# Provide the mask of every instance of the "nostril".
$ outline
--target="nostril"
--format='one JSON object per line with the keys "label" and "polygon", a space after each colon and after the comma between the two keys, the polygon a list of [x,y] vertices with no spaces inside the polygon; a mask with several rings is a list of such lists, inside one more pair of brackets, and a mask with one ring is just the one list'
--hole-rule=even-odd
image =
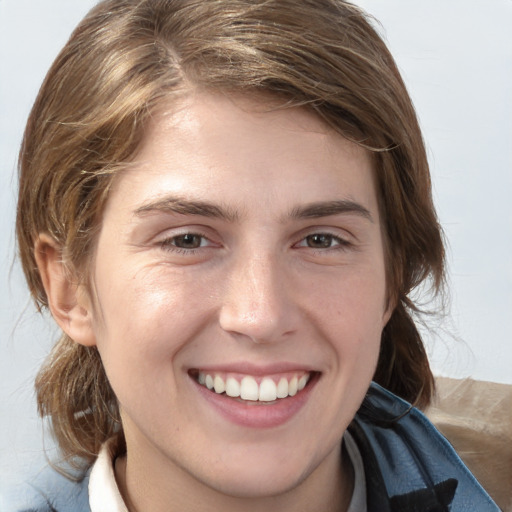
{"label": "nostril", "polygon": [[277,342],[282,340],[294,332],[293,319],[293,315],[284,311],[279,312],[277,307],[274,311],[268,310],[262,311],[255,307],[252,311],[244,312],[236,311],[235,308],[231,308],[225,307],[221,312],[219,320],[220,327],[225,331],[233,335],[247,338],[257,344],[264,344]]}

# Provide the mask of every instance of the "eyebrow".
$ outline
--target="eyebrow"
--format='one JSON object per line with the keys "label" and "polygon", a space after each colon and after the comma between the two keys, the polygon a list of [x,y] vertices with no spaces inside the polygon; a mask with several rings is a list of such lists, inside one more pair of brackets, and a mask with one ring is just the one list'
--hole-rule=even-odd
{"label": "eyebrow", "polygon": [[[171,196],[146,203],[135,210],[134,214],[141,217],[156,212],[161,212],[173,214],[200,216],[221,219],[231,222],[235,222],[239,220],[240,216],[238,212],[232,209],[216,205],[205,201],[191,200],[180,197]],[[349,200],[334,200],[328,201],[315,202],[304,205],[294,207],[286,217],[294,219],[298,219],[319,218],[343,214],[354,214],[364,218],[373,223],[373,218],[369,210],[359,203]]]}
{"label": "eyebrow", "polygon": [[373,223],[374,220],[369,210],[359,203],[349,200],[332,200],[334,201],[316,202],[301,206],[295,207],[291,212],[290,217],[296,219],[319,218],[342,214],[354,214],[362,217]]}
{"label": "eyebrow", "polygon": [[134,214],[141,217],[156,212],[172,213],[176,214],[201,216],[220,219],[232,222],[236,222],[239,217],[237,212],[228,208],[224,208],[208,202],[195,200],[191,200],[180,197],[171,196],[156,200],[143,205],[135,210]]}

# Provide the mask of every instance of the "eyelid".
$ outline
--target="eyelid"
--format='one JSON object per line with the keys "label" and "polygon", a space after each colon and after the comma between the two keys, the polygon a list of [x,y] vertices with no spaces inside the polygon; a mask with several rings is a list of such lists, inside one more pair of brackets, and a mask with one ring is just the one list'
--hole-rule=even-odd
{"label": "eyelid", "polygon": [[[348,247],[352,245],[349,241],[339,236],[328,233],[313,233],[302,238],[294,247],[309,249],[315,251],[319,251],[324,252],[342,249],[346,249]],[[309,246],[307,242],[308,238],[317,235],[321,235],[330,237],[334,243],[327,247],[319,247]]]}
{"label": "eyelid", "polygon": [[[190,253],[193,251],[207,249],[210,247],[220,247],[221,244],[215,240],[214,234],[205,229],[200,226],[182,226],[174,228],[166,229],[154,238],[156,245],[170,251],[176,250]],[[194,248],[186,248],[180,247],[174,244],[173,241],[180,237],[183,237],[187,235],[196,236],[208,242],[207,244]]]}
{"label": "eyelid", "polygon": [[[174,234],[163,237],[157,243],[162,244],[174,245],[170,242],[174,242],[178,239],[188,236],[194,237],[198,237],[202,239],[201,243],[199,247],[204,247],[210,245],[216,245],[210,239],[209,237],[201,233],[195,232],[186,232],[182,233]],[[203,241],[207,241],[207,244],[203,244]]]}
{"label": "eyelid", "polygon": [[[301,231],[297,236],[297,241],[292,245],[297,246],[303,242],[305,242],[307,238],[316,235],[322,235],[331,237],[339,242],[339,246],[347,247],[355,242],[355,237],[348,231],[342,228],[335,227],[313,226]],[[320,249],[323,250],[334,249],[336,246],[325,249]]]}
{"label": "eyelid", "polygon": [[[182,235],[175,235],[163,240],[162,244],[168,245],[176,247],[180,249],[189,250],[198,249],[204,247],[210,246],[210,241],[208,238],[197,233],[186,233]],[[197,247],[179,247],[177,244],[178,239],[183,239],[186,237],[196,237],[200,239],[199,246]]]}

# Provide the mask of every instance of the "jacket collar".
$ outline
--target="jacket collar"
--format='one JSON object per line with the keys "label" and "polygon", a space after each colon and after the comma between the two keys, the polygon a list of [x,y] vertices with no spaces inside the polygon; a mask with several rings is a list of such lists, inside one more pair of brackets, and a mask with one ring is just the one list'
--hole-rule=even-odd
{"label": "jacket collar", "polygon": [[457,486],[457,480],[449,479],[431,487],[412,489],[402,494],[390,496],[386,482],[390,475],[385,478],[382,472],[372,445],[358,421],[354,420],[350,426],[349,430],[357,444],[362,456],[365,472],[367,495],[367,506],[368,512],[449,512]]}
{"label": "jacket collar", "polygon": [[363,458],[366,477],[368,512],[465,512],[472,509],[481,512],[500,512],[498,508],[467,469],[446,439],[442,436],[422,413],[406,402],[373,382],[360,409],[348,429],[357,444]]}

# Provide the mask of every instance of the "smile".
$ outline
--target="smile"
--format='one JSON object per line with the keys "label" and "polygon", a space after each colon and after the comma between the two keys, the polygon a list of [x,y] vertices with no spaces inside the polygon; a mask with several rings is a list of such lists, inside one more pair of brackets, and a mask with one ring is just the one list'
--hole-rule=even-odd
{"label": "smile", "polygon": [[208,372],[198,371],[195,375],[196,381],[202,386],[215,393],[220,395],[224,394],[232,398],[239,398],[243,400],[257,402],[274,402],[281,399],[294,396],[305,388],[309,381],[311,376],[311,372],[300,371],[279,375],[257,377],[249,375],[231,374],[216,372]]}

